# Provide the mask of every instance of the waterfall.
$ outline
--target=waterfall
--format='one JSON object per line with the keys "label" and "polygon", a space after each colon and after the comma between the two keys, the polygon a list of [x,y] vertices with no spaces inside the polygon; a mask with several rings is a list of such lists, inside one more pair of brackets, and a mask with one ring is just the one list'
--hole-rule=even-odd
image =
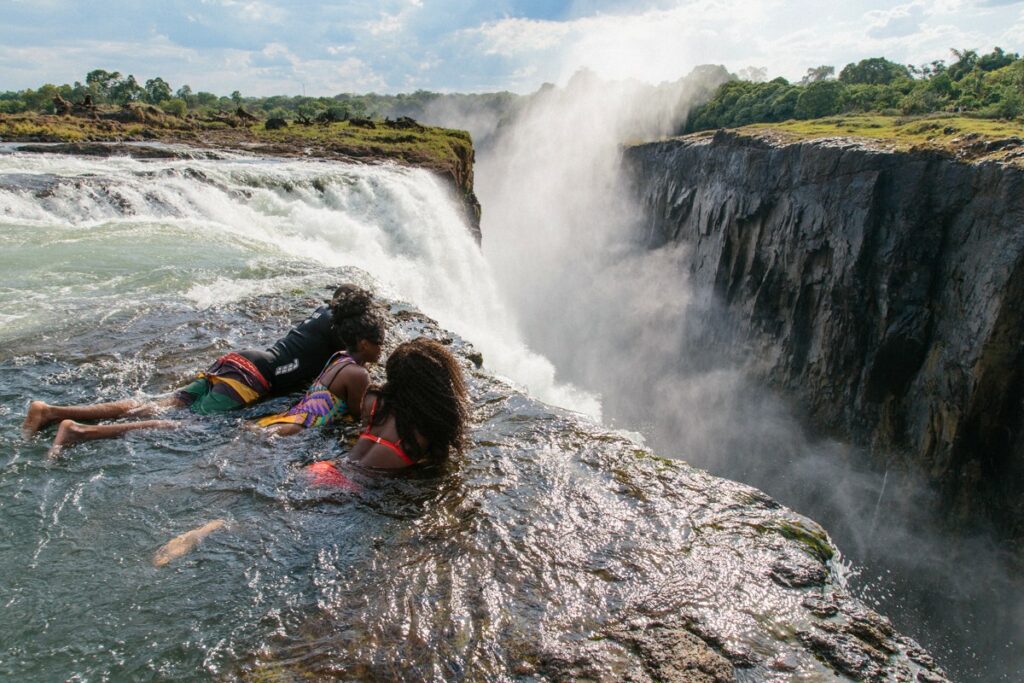
{"label": "waterfall", "polygon": [[444,184],[427,171],[399,167],[233,157],[219,160],[144,161],[127,158],[98,159],[52,155],[28,155],[9,152],[0,155],[0,259],[5,275],[0,297],[1,337],[23,336],[55,324],[152,305],[156,301],[199,307],[218,306],[250,296],[293,288],[333,285],[329,271],[350,266],[366,272],[385,295],[411,303],[478,347],[488,368],[519,383],[545,401],[597,417],[601,412],[597,397],[556,380],[552,364],[526,346],[490,271]]}

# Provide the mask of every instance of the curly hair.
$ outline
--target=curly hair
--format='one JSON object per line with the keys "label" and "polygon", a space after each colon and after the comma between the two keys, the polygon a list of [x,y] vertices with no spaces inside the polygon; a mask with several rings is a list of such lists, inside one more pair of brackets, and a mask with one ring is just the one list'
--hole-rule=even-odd
{"label": "curly hair", "polygon": [[399,345],[390,355],[386,363],[386,383],[379,391],[382,399],[379,411],[382,419],[394,413],[398,433],[406,447],[415,452],[419,450],[415,434],[419,434],[429,442],[428,453],[422,453],[438,461],[446,460],[451,450],[461,453],[464,449],[469,412],[465,384],[461,368],[452,354],[440,342],[424,337],[420,337]]}
{"label": "curly hair", "polygon": [[361,338],[377,344],[384,343],[385,329],[382,317],[376,309],[372,293],[353,284],[342,284],[336,288],[330,303],[334,331],[339,341],[346,349],[353,351]]}

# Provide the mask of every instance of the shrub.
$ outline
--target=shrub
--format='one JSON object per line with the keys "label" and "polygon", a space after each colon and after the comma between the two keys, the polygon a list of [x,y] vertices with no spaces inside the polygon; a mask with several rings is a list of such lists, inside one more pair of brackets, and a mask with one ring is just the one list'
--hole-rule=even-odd
{"label": "shrub", "polygon": [[801,119],[819,118],[836,114],[841,111],[841,99],[844,88],[843,84],[836,81],[817,81],[806,86],[797,99],[795,117]]}
{"label": "shrub", "polygon": [[178,98],[171,98],[173,99],[166,100],[160,105],[161,109],[166,113],[181,117],[187,113],[188,107],[184,99]]}

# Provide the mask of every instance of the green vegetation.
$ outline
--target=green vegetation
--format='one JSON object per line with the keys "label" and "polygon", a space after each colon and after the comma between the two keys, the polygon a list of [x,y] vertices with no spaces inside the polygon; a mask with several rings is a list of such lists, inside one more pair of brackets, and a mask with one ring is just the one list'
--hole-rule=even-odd
{"label": "green vegetation", "polygon": [[171,84],[158,76],[140,84],[134,75],[123,76],[120,72],[95,69],[86,74],[85,81],[61,85],[47,84],[35,89],[0,92],[0,114],[33,113],[51,114],[58,113],[55,103],[56,95],[74,104],[89,102],[97,106],[120,106],[133,103],[153,105],[174,116],[192,115],[201,118],[235,111],[240,107],[261,118],[279,118],[289,121],[337,122],[357,118],[411,117],[417,119],[429,118],[428,112],[432,106],[452,113],[489,111],[499,116],[510,110],[519,97],[507,92],[472,95],[449,95],[420,90],[410,94],[386,95],[371,94],[357,95],[344,93],[329,97],[283,96],[259,97],[244,97],[238,90],[224,97],[206,91],[194,92],[187,83],[174,90]]}
{"label": "green vegetation", "polygon": [[920,116],[890,116],[878,114],[852,114],[809,120],[793,120],[777,123],[761,123],[748,125],[737,129],[741,134],[769,139],[779,143],[790,143],[806,140],[841,137],[858,139],[867,144],[894,151],[932,150],[954,156],[961,161],[975,163],[989,161],[1006,163],[1024,168],[1024,152],[1021,148],[1024,137],[1024,123],[1016,120],[994,120],[944,113]]}
{"label": "green vegetation", "polygon": [[975,50],[952,50],[954,62],[948,65],[941,59],[918,67],[901,65],[880,57],[849,64],[833,79],[834,67],[821,66],[810,69],[800,83],[792,84],[782,78],[761,82],[736,79],[722,85],[710,100],[691,111],[682,132],[686,133],[717,128],[745,126],[751,124],[813,119],[844,114],[885,114],[891,116],[919,115],[944,112],[989,119],[1018,119],[1024,115],[1024,62],[1019,55],[996,47],[991,53],[980,55]]}
{"label": "green vegetation", "polygon": [[988,120],[948,114],[935,114],[923,116],[901,117],[876,114],[856,114],[808,120],[794,120],[778,123],[749,125],[739,130],[755,133],[770,131],[793,140],[840,136],[865,138],[892,143],[897,149],[904,150],[917,146],[955,147],[958,143],[982,140],[1002,140],[1015,137],[1024,137],[1024,124],[1018,121]]}

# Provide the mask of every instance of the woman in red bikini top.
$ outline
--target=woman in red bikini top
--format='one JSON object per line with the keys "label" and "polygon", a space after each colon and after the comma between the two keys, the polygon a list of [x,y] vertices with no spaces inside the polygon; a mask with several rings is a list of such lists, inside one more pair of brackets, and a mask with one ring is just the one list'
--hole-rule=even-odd
{"label": "woman in red bikini top", "polygon": [[445,460],[451,451],[461,452],[464,446],[468,412],[464,379],[458,362],[442,344],[431,339],[422,337],[399,345],[390,355],[386,364],[386,381],[383,387],[367,392],[362,404],[365,426],[349,456],[350,463],[377,469],[400,469],[423,462],[440,462]]}

